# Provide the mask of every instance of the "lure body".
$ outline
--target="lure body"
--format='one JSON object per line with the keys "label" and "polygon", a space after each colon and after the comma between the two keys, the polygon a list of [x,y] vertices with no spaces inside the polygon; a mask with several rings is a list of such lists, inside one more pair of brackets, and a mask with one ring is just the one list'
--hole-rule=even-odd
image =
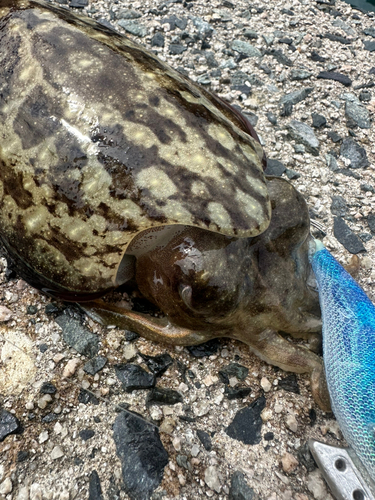
{"label": "lure body", "polygon": [[357,283],[323,246],[320,242],[316,242],[317,249],[311,261],[318,285],[323,324],[323,353],[327,383],[331,400],[332,408],[345,438],[357,454],[373,480],[375,480],[375,307]]}

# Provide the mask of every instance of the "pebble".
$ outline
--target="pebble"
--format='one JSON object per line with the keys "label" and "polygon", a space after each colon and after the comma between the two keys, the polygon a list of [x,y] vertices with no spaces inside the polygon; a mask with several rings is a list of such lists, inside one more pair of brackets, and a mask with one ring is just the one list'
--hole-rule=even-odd
{"label": "pebble", "polygon": [[69,378],[73,376],[81,362],[81,358],[73,358],[68,361],[64,368],[62,375],[63,378]]}
{"label": "pebble", "polygon": [[55,318],[56,323],[62,328],[62,333],[64,341],[78,352],[90,358],[96,356],[99,349],[99,337],[80,324],[80,322],[76,319],[63,314]]}
{"label": "pebble", "polygon": [[260,384],[263,390],[267,393],[272,389],[272,385],[270,381],[265,377],[262,377]]}
{"label": "pebble", "polygon": [[281,461],[283,470],[285,473],[289,474],[295,471],[299,464],[298,460],[291,454],[287,452],[282,456],[282,457]]}
{"label": "pebble", "polygon": [[266,402],[265,398],[262,396],[254,401],[248,406],[238,411],[230,425],[225,430],[226,434],[230,437],[246,444],[258,444],[261,440],[261,435],[262,421],[261,414]]}
{"label": "pebble", "polygon": [[360,239],[349,227],[341,217],[335,217],[334,222],[334,235],[337,240],[352,254],[356,254],[360,252],[365,251],[365,247]]}
{"label": "pebble", "polygon": [[0,304],[0,322],[5,322],[10,320],[13,316],[13,314],[11,310],[5,306],[1,306]]}
{"label": "pebble", "polygon": [[229,500],[256,500],[256,496],[254,490],[248,486],[243,473],[239,471],[236,471],[232,474],[230,487],[229,492]]}
{"label": "pebble", "polygon": [[206,451],[211,451],[212,447],[212,443],[211,438],[207,432],[199,429],[197,429],[196,432],[197,436],[203,445]]}
{"label": "pebble", "polygon": [[0,485],[0,494],[5,495],[6,495],[12,492],[13,488],[12,482],[10,478],[8,476]]}
{"label": "pebble", "polygon": [[343,140],[340,150],[340,154],[341,156],[350,160],[349,164],[350,168],[365,168],[369,166],[369,163],[365,149],[358,144],[355,140],[350,137],[348,137]]}
{"label": "pebble", "polygon": [[87,373],[91,375],[94,375],[103,369],[107,362],[108,361],[106,357],[102,356],[98,356],[94,358],[93,358],[86,363],[83,367],[83,370]]}
{"label": "pebble", "polygon": [[149,393],[146,400],[146,404],[151,405],[155,404],[166,405],[174,405],[178,403],[183,402],[183,396],[176,391],[166,388],[154,387]]}
{"label": "pebble", "polygon": [[336,81],[342,84],[343,85],[348,87],[352,85],[352,81],[350,78],[343,74],[331,71],[321,71],[317,76],[317,78],[323,79],[327,79]]}
{"label": "pebble", "polygon": [[326,487],[326,483],[325,483],[319,470],[315,468],[315,470],[309,473],[307,480],[307,488],[312,494],[315,500],[326,500],[328,497],[328,492]]}
{"label": "pebble", "polygon": [[357,126],[363,129],[367,129],[371,128],[370,112],[367,108],[358,102],[354,102],[346,101],[345,106],[345,114],[347,121],[347,126],[351,128]]}
{"label": "pebble", "polygon": [[129,361],[133,359],[137,355],[138,351],[137,347],[133,344],[129,344],[123,347],[123,356],[126,361]]}
{"label": "pebble", "polygon": [[287,126],[288,131],[292,139],[293,139],[297,142],[301,143],[305,146],[307,150],[315,156],[319,156],[319,149],[320,147],[319,142],[314,133],[313,129],[305,123],[296,120],[292,120]]}
{"label": "pebble", "polygon": [[93,470],[90,475],[89,478],[89,493],[88,500],[104,500],[99,476],[96,470]]}
{"label": "pebble", "polygon": [[236,51],[237,52],[248,57],[261,57],[261,53],[259,49],[252,45],[246,42],[239,40],[234,40],[231,45],[232,50]]}
{"label": "pebble", "polygon": [[116,418],[113,428],[113,437],[116,447],[118,457],[121,461],[124,490],[133,498],[149,498],[154,490],[160,483],[163,477],[164,468],[168,463],[169,459],[166,451],[163,446],[159,436],[159,432],[157,427],[147,422],[141,416],[126,412],[121,412]]}
{"label": "pebble", "polygon": [[20,430],[20,422],[16,416],[4,409],[0,409],[0,442],[2,442],[8,435],[16,433]]}
{"label": "pebble", "polygon": [[173,363],[173,359],[168,353],[164,353],[156,356],[150,356],[143,354],[141,354],[142,359],[144,360],[151,373],[155,375],[156,377],[160,377]]}
{"label": "pebble", "polygon": [[210,488],[218,493],[220,493],[222,486],[221,482],[222,480],[221,474],[219,472],[216,466],[210,466],[206,468],[204,475],[205,482],[209,488]]}
{"label": "pebble", "polygon": [[291,430],[294,433],[296,433],[298,429],[298,424],[296,418],[293,414],[288,414],[286,417],[285,421],[286,425],[290,431]]}
{"label": "pebble", "polygon": [[64,456],[64,452],[62,448],[58,445],[56,447],[55,445],[51,452],[50,456],[52,460],[56,460],[63,457]]}
{"label": "pebble", "polygon": [[152,374],[147,372],[139,366],[134,364],[118,364],[114,366],[116,375],[122,384],[122,386],[126,392],[130,392],[134,390],[147,389],[154,387],[155,383],[155,376]]}

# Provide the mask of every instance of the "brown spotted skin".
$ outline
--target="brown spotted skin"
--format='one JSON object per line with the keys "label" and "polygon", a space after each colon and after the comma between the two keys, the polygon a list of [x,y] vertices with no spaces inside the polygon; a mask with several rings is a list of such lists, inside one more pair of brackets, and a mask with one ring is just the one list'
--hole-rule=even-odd
{"label": "brown spotted skin", "polygon": [[35,1],[5,1],[0,7],[0,233],[4,244],[20,266],[35,274],[33,282],[79,294],[104,291],[116,285],[116,272],[128,244],[141,230],[168,224],[181,224],[199,227],[230,236],[247,237],[261,233],[267,228],[270,218],[270,204],[262,170],[262,148],[251,136],[249,126],[223,102],[184,78],[141,47],[87,18],[80,18],[66,11]]}

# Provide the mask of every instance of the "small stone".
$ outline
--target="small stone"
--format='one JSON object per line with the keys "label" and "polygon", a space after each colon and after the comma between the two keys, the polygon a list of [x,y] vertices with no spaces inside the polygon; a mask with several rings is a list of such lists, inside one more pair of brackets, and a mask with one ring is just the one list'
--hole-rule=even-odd
{"label": "small stone", "polygon": [[367,218],[367,222],[370,229],[372,233],[375,233],[375,214],[369,214]]}
{"label": "small stone", "polygon": [[289,79],[293,81],[294,80],[299,81],[307,79],[311,77],[312,75],[312,73],[306,70],[302,69],[295,68],[293,69],[292,69],[289,75]]}
{"label": "small stone", "polygon": [[20,431],[20,423],[16,416],[6,410],[2,409],[0,412],[0,442],[2,442],[8,435],[16,433]]}
{"label": "small stone", "polygon": [[244,474],[239,471],[235,471],[231,477],[231,481],[229,493],[229,500],[256,500],[256,496],[254,490],[247,485]]}
{"label": "small stone", "polygon": [[67,364],[65,365],[62,376],[64,378],[68,378],[72,377],[75,373],[81,361],[79,358],[74,358],[70,360],[69,360]]}
{"label": "small stone", "polygon": [[260,397],[254,401],[248,406],[238,411],[230,425],[225,430],[226,434],[230,437],[246,444],[258,444],[261,440],[261,431],[262,423],[261,414],[266,402],[264,397]]}
{"label": "small stone", "polygon": [[61,447],[57,445],[52,449],[51,454],[50,456],[52,460],[55,460],[63,457],[64,455],[64,453]]}
{"label": "small stone", "polygon": [[37,314],[38,310],[38,308],[34,305],[31,305],[27,306],[27,308],[26,313],[30,315],[34,315]]}
{"label": "small stone", "polygon": [[135,21],[124,19],[122,19],[118,21],[118,25],[124,29],[127,32],[135,36],[141,37],[145,37],[148,33],[148,29],[144,26]]}
{"label": "small stone", "polygon": [[5,306],[1,306],[0,304],[0,322],[5,322],[10,320],[13,316],[13,314],[11,310]]}
{"label": "small stone", "polygon": [[297,459],[291,454],[287,452],[283,455],[283,456],[281,460],[282,463],[282,467],[285,473],[289,474],[293,472],[298,467],[299,463]]}
{"label": "small stone", "polygon": [[49,435],[48,431],[42,431],[44,432],[40,433],[38,440],[40,444],[41,444],[48,440],[49,436]]}
{"label": "small stone", "polygon": [[329,131],[327,134],[327,135],[334,143],[338,143],[338,142],[342,141],[343,138],[336,132],[334,131]]}
{"label": "small stone", "polygon": [[266,432],[263,437],[264,437],[265,442],[266,441],[270,441],[274,439],[274,433],[270,431],[268,432]]}
{"label": "small stone", "polygon": [[132,9],[121,9],[117,14],[117,18],[120,19],[134,19],[142,17],[142,14]]}
{"label": "small stone", "polygon": [[270,391],[272,389],[272,385],[270,381],[265,377],[263,377],[260,382],[260,384],[262,388],[266,393]]}
{"label": "small stone", "polygon": [[129,342],[131,342],[139,338],[139,334],[138,334],[135,332],[129,330],[125,330],[124,335],[125,333],[125,340]]}
{"label": "small stone", "polygon": [[350,160],[350,168],[365,168],[369,166],[368,157],[367,159],[367,154],[364,148],[362,147],[350,137],[343,140],[340,150],[340,155]]}
{"label": "small stone", "polygon": [[94,376],[97,373],[103,369],[107,362],[107,358],[103,356],[98,356],[94,358],[93,358],[86,363],[85,364],[83,368],[84,371],[89,374]]}
{"label": "small stone", "polygon": [[204,479],[205,477],[205,482],[209,488],[217,492],[218,493],[220,493],[222,487],[221,482],[222,479],[220,474],[216,466],[210,466],[205,470]]}
{"label": "small stone", "polygon": [[277,125],[277,118],[275,114],[271,112],[267,112],[266,116],[269,122],[273,125]]}
{"label": "small stone", "polygon": [[329,494],[328,493],[325,482],[318,468],[313,471],[313,472],[309,473],[307,480],[307,488],[312,494],[315,500],[326,500]]}
{"label": "small stone", "polygon": [[99,339],[98,335],[94,334],[87,328],[81,325],[78,320],[64,314],[55,318],[56,323],[61,327],[64,341],[78,352],[90,358],[95,356],[99,349]]}
{"label": "small stone", "polygon": [[0,485],[0,494],[5,495],[6,495],[12,492],[13,488],[12,482],[10,478],[8,476]]}
{"label": "small stone", "polygon": [[248,375],[249,371],[250,370],[246,367],[237,363],[231,363],[225,367],[221,370],[219,371],[219,375],[224,382],[225,383],[229,383],[229,378],[231,377],[235,377],[239,380],[245,380]]}
{"label": "small stone", "polygon": [[208,433],[202,430],[197,429],[196,432],[199,439],[203,445],[206,450],[207,451],[211,451],[212,447],[212,443],[211,438]]}
{"label": "small stone", "polygon": [[308,472],[311,472],[317,468],[316,464],[314,459],[311,453],[307,442],[306,442],[298,448],[297,453],[298,459],[301,464],[306,468]]}
{"label": "small stone", "polygon": [[337,240],[352,254],[356,254],[360,252],[365,251],[362,241],[356,236],[341,217],[335,217],[334,222],[334,235]]}
{"label": "small stone", "polygon": [[95,431],[94,431],[91,429],[85,429],[79,432],[79,434],[80,438],[84,441],[88,441],[90,439],[95,435]]}
{"label": "small stone", "polygon": [[345,115],[347,119],[347,125],[351,128],[357,126],[363,129],[367,129],[371,128],[370,112],[366,107],[359,103],[351,101],[346,101],[345,106]]}
{"label": "small stone", "polygon": [[285,377],[278,382],[278,389],[283,389],[283,390],[297,394],[300,394],[300,390],[298,384],[297,378],[295,374],[290,374]]}
{"label": "small stone", "polygon": [[248,57],[261,57],[261,53],[259,49],[248,43],[240,40],[234,40],[232,43],[231,47],[233,51],[239,52],[239,53]]}
{"label": "small stone", "polygon": [[265,170],[265,175],[268,175],[281,177],[284,172],[286,171],[286,167],[278,160],[272,159],[267,158],[267,166]]}
{"label": "small stone", "polygon": [[372,96],[370,91],[366,90],[362,90],[359,95],[359,100],[362,102],[370,102]]}
{"label": "small stone", "polygon": [[93,470],[90,475],[89,478],[89,495],[88,500],[102,500],[104,499],[103,495],[99,476],[96,470]]}
{"label": "small stone", "polygon": [[213,339],[205,343],[195,346],[191,346],[187,347],[187,349],[191,355],[195,357],[200,358],[213,355],[217,352],[220,345],[220,343],[217,339]]}
{"label": "small stone", "polygon": [[41,387],[40,389],[40,393],[43,394],[55,394],[57,391],[56,387],[50,382],[44,382]]}
{"label": "small stone", "polygon": [[138,365],[130,364],[116,364],[115,367],[115,372],[123,387],[126,392],[130,392],[134,390],[147,389],[154,387],[155,383],[155,376],[147,372]]}
{"label": "small stone", "polygon": [[316,128],[320,128],[325,126],[327,123],[327,122],[325,117],[321,115],[316,113],[313,113],[311,114],[313,122],[312,123],[312,127]]}
{"label": "small stone", "polygon": [[243,36],[249,39],[254,39],[255,41],[258,37],[258,33],[255,30],[247,29],[243,32]]}
{"label": "small stone", "polygon": [[172,390],[173,389],[155,387],[149,393],[146,400],[146,404],[151,405],[155,404],[166,405],[173,405],[178,403],[183,402],[183,396],[176,391]]}
{"label": "small stone", "polygon": [[192,468],[187,456],[179,454],[176,458],[176,461],[179,466],[187,470],[191,471]]}
{"label": "small stone", "polygon": [[297,142],[304,144],[307,150],[315,156],[319,156],[319,142],[314,133],[312,128],[306,124],[302,122],[296,120],[292,120],[287,126],[290,136]]}
{"label": "small stone", "polygon": [[173,363],[173,359],[168,353],[164,353],[156,356],[149,356],[141,353],[141,357],[145,362],[150,371],[157,377],[161,376]]}
{"label": "small stone", "polygon": [[285,420],[286,424],[286,425],[293,433],[297,432],[298,426],[297,420],[293,414],[288,414]]}
{"label": "small stone", "polygon": [[337,81],[343,85],[348,87],[352,85],[352,82],[350,78],[343,74],[331,71],[321,71],[317,76],[317,78],[323,79],[327,79]]}
{"label": "small stone", "polygon": [[371,52],[375,51],[375,41],[369,41],[365,40],[367,41],[363,41],[364,47],[364,49],[369,51]]}
{"label": "small stone", "polygon": [[341,196],[333,196],[331,197],[332,201],[330,208],[332,214],[335,215],[343,217],[347,214],[348,208],[345,199]]}
{"label": "small stone", "polygon": [[[271,50],[266,50],[265,55],[270,55],[276,59],[279,63],[284,65],[285,66],[289,67],[293,66],[293,62],[284,54],[282,50],[270,49]],[[264,35],[263,36],[265,39]]]}
{"label": "small stone", "polygon": [[97,397],[89,391],[86,390],[81,388],[79,393],[78,396],[78,402],[84,404],[88,404],[90,403],[95,405],[99,405],[99,401]]}
{"label": "small stone", "polygon": [[211,408],[209,403],[206,401],[197,401],[199,402],[195,403],[193,408],[194,414],[195,416],[200,417],[205,415],[208,414]]}
{"label": "small stone", "polygon": [[303,101],[307,96],[311,94],[311,92],[315,89],[312,87],[308,87],[289,93],[285,95],[280,99],[279,104],[282,105],[288,103],[290,103],[294,105],[298,103]]}

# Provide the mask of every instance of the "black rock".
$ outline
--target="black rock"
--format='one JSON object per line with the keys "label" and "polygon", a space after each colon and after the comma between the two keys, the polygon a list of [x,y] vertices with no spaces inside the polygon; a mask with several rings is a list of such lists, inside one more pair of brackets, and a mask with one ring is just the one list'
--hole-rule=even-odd
{"label": "black rock", "polygon": [[264,437],[265,442],[266,441],[270,441],[274,439],[274,433],[270,431],[268,432],[266,432],[263,437]]}
{"label": "black rock", "polygon": [[342,141],[343,138],[336,132],[334,131],[329,131],[327,134],[328,137],[335,143]]}
{"label": "black rock", "polygon": [[186,29],[187,24],[187,20],[178,18],[176,15],[172,15],[169,17],[161,20],[160,23],[163,24],[169,24],[170,26],[170,31],[173,31],[177,27],[182,30]]}
{"label": "black rock", "polygon": [[279,39],[278,42],[281,43],[289,45],[291,45],[293,41],[291,38],[287,37],[283,37]]}
{"label": "black rock", "polygon": [[274,159],[267,159],[267,166],[265,170],[265,175],[276,176],[281,177],[284,172],[286,171],[286,167],[279,161]]}
{"label": "black rock", "polygon": [[115,442],[118,456],[121,462],[124,487],[125,491],[132,500],[150,500],[153,490],[158,487],[163,477],[164,468],[168,463],[169,459],[168,455],[161,442],[157,427],[147,422],[141,417],[135,414],[128,412],[122,412],[116,418],[113,429],[113,438]]}
{"label": "black rock", "polygon": [[370,192],[375,193],[375,190],[373,186],[368,184],[361,184],[360,187],[361,190],[365,192]]}
{"label": "black rock", "polygon": [[230,437],[246,444],[258,444],[261,440],[261,436],[262,420],[260,416],[263,409],[264,409],[266,401],[263,396],[254,401],[248,406],[238,411],[231,424],[225,430],[226,434]]}
{"label": "black rock", "polygon": [[256,498],[254,490],[247,485],[244,474],[239,471],[233,473],[231,479],[231,483],[229,493],[229,500],[255,500]]}
{"label": "black rock", "polygon": [[6,410],[2,409],[0,412],[0,442],[2,442],[8,435],[18,433],[21,431],[21,426],[19,421],[17,417],[11,413]]}
{"label": "black rock", "polygon": [[17,454],[17,461],[18,463],[26,461],[29,457],[30,455],[28,451],[24,450],[20,450]]}
{"label": "black rock", "polygon": [[359,175],[354,171],[348,168],[343,168],[345,169],[336,169],[335,172],[340,173],[347,176],[352,177],[358,180],[362,179],[361,178],[361,176]]}
{"label": "black rock", "polygon": [[367,50],[371,52],[375,51],[375,41],[363,41],[364,46],[365,50]]}
{"label": "black rock", "polygon": [[369,27],[371,28],[365,28],[363,31],[364,34],[372,37],[375,38],[375,28],[373,27]]}
{"label": "black rock", "polygon": [[324,62],[328,59],[324,57],[319,55],[316,51],[312,51],[311,54],[310,58],[315,62]]}
{"label": "black rock", "polygon": [[371,96],[372,98],[371,92],[367,90],[362,90],[359,95],[359,100],[362,102],[367,102],[371,101]]}
{"label": "black rock", "polygon": [[95,375],[98,372],[103,369],[107,362],[107,358],[102,356],[98,356],[90,360],[84,365],[83,370],[87,373],[91,375]]}
{"label": "black rock", "polygon": [[221,370],[219,372],[219,376],[226,376],[228,379],[232,377],[236,377],[239,380],[245,380],[248,375],[249,371],[250,370],[246,367],[238,363],[231,363],[225,367]]}
{"label": "black rock", "polygon": [[332,201],[330,209],[332,214],[337,216],[344,217],[347,213],[348,208],[345,199],[341,196],[332,196]]}
{"label": "black rock", "polygon": [[297,457],[299,462],[306,468],[308,472],[311,472],[315,470],[317,466],[311,453],[309,449],[308,443],[306,441],[306,443],[300,446],[297,450]]}
{"label": "black rock", "polygon": [[285,55],[284,54],[282,50],[278,50],[272,49],[270,50],[266,50],[265,55],[270,55],[276,59],[279,63],[289,67],[293,66],[293,62]]}
{"label": "black rock", "polygon": [[293,109],[293,104],[290,102],[286,102],[282,104],[280,108],[280,113],[279,113],[281,117],[287,117],[292,115]]}
{"label": "black rock", "polygon": [[202,430],[197,429],[196,432],[199,439],[203,445],[207,452],[212,450],[212,443],[210,435],[206,432]]}
{"label": "black rock", "polygon": [[375,67],[373,67],[369,70],[369,74],[371,75],[375,74]]}
{"label": "black rock", "polygon": [[78,401],[79,403],[88,404],[90,403],[95,405],[99,405],[99,401],[98,398],[94,397],[96,396],[90,392],[86,390],[81,388],[78,397]]}
{"label": "black rock", "polygon": [[375,214],[369,214],[367,218],[367,222],[370,229],[372,233],[375,233]]}
{"label": "black rock", "polygon": [[316,423],[317,417],[317,416],[316,412],[314,408],[310,408],[309,411],[310,425],[312,426]]}
{"label": "black rock", "polygon": [[63,314],[55,318],[56,323],[62,328],[62,333],[64,341],[78,352],[90,358],[95,356],[99,349],[99,337],[88,329],[80,324],[78,320]]}
{"label": "black rock", "polygon": [[352,85],[352,80],[348,77],[347,76],[340,73],[328,71],[321,71],[317,76],[317,78],[323,79],[327,79],[337,81],[343,85],[348,87]]}
{"label": "black rock", "polygon": [[51,423],[57,420],[58,419],[58,415],[54,413],[48,413],[41,419],[42,423]]}
{"label": "black rock", "polygon": [[158,47],[164,47],[165,41],[164,36],[159,32],[158,32],[152,37],[151,42],[151,46]]}
{"label": "black rock", "polygon": [[155,376],[150,373],[146,372],[144,369],[137,365],[128,363],[129,364],[118,364],[114,366],[115,372],[123,387],[126,392],[130,392],[134,390],[147,389],[154,387],[155,383]]}
{"label": "black rock", "polygon": [[30,305],[28,306],[27,307],[27,314],[32,315],[33,315],[37,314],[38,310],[38,308],[34,305]]}
{"label": "black rock", "polygon": [[187,48],[180,44],[170,44],[169,47],[169,53],[173,55],[177,55],[182,54],[185,50],[186,52]]}
{"label": "black rock", "polygon": [[155,404],[164,405],[173,405],[178,403],[183,402],[183,396],[178,392],[174,390],[166,388],[162,388],[154,387],[150,392],[146,400],[146,404],[151,405]]}
{"label": "black rock", "polygon": [[322,38],[326,38],[332,41],[338,42],[345,45],[349,45],[351,44],[351,40],[347,39],[347,38],[342,36],[329,33],[325,33]]}
{"label": "black rock", "polygon": [[365,168],[369,166],[369,163],[365,149],[355,142],[352,138],[349,137],[344,139],[341,146],[340,151],[340,155],[351,160],[350,167],[353,168]]}
{"label": "black rock", "polygon": [[125,330],[125,340],[130,342],[139,338],[141,336],[135,332],[129,330]]}
{"label": "black rock", "polygon": [[48,345],[43,343],[44,344],[40,344],[38,347],[41,353],[45,353],[48,349]]}
{"label": "black rock", "polygon": [[86,441],[90,439],[95,435],[95,431],[94,431],[91,429],[85,429],[79,432],[79,434],[80,438],[84,441]]}
{"label": "black rock", "polygon": [[282,8],[281,11],[281,13],[291,16],[293,16],[296,14],[293,11],[285,8]]}
{"label": "black rock", "polygon": [[40,389],[40,393],[43,394],[55,394],[57,391],[56,387],[50,382],[44,382],[41,387]]}
{"label": "black rock", "polygon": [[60,310],[55,304],[51,303],[48,303],[45,308],[45,312],[47,315],[52,314],[54,314],[60,312]]}
{"label": "black rock", "polygon": [[277,118],[275,114],[271,112],[267,112],[266,116],[269,122],[273,125],[277,125]]}
{"label": "black rock", "polygon": [[245,398],[246,397],[251,393],[252,389],[249,387],[237,387],[239,386],[234,387],[226,386],[225,389],[224,393],[228,399],[228,400],[241,399]]}
{"label": "black rock", "polygon": [[279,381],[278,386],[279,389],[282,389],[288,392],[291,392],[296,394],[300,394],[300,390],[298,384],[297,378],[295,374],[290,374]]}
{"label": "black rock", "polygon": [[336,217],[334,221],[334,236],[350,253],[355,254],[366,250],[362,242],[352,231],[341,217]]}
{"label": "black rock", "polygon": [[301,174],[296,171],[292,169],[286,169],[285,173],[288,178],[288,179],[293,180],[297,179],[301,177]]}
{"label": "black rock", "polygon": [[217,339],[213,339],[205,343],[195,346],[191,346],[187,347],[187,349],[192,356],[199,358],[210,356],[214,354],[218,351],[220,344],[219,340]]}
{"label": "black rock", "polygon": [[90,475],[89,480],[89,496],[88,500],[104,500],[99,476],[96,470],[93,470]]}
{"label": "black rock", "polygon": [[83,9],[84,7],[88,6],[88,0],[71,0],[69,4],[69,7],[74,8],[79,8]]}
{"label": "black rock", "polygon": [[313,113],[311,114],[313,122],[312,123],[312,127],[316,128],[320,128],[326,125],[327,122],[325,117],[321,115],[316,113]]}
{"label": "black rock", "polygon": [[141,356],[145,362],[150,371],[157,377],[161,376],[168,368],[168,367],[172,365],[174,360],[168,353],[164,353],[156,356],[150,356],[140,353]]}

